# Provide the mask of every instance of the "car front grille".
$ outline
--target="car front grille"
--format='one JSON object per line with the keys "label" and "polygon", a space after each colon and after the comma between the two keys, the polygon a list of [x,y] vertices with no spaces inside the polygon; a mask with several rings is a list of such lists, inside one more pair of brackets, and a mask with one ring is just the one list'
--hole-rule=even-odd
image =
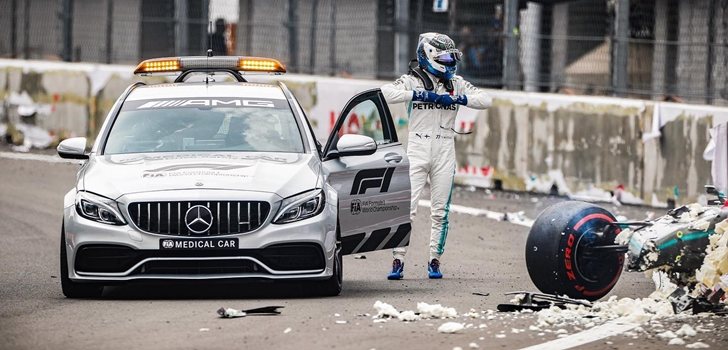
{"label": "car front grille", "polygon": [[[146,232],[174,236],[216,236],[249,232],[257,229],[264,223],[270,212],[270,204],[262,201],[165,201],[163,202],[135,202],[128,205],[129,214],[131,219],[138,228]],[[202,216],[206,219],[201,223],[189,226],[185,216],[191,208],[190,219]],[[208,218],[196,213],[199,208],[205,214],[210,214]],[[208,212],[203,208],[207,208]]]}

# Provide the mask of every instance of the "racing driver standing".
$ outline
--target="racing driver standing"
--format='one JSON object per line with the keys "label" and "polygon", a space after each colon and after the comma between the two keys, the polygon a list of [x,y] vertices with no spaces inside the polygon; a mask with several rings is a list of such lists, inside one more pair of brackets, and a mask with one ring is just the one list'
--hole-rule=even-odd
{"label": "racing driver standing", "polygon": [[[384,85],[381,89],[388,103],[408,103],[409,125],[407,154],[410,161],[410,175],[412,190],[410,218],[415,219],[419,197],[428,178],[430,182],[431,192],[431,232],[429,249],[428,276],[432,279],[442,278],[440,267],[440,258],[443,253],[449,227],[448,217],[456,165],[454,139],[456,133],[453,128],[458,110],[461,105],[476,109],[485,109],[491,105],[492,99],[486,94],[461,77],[455,74],[461,55],[453,40],[446,35],[435,33],[422,33],[419,38],[417,49],[417,66],[392,83]],[[393,249],[394,258],[388,280],[398,280],[403,278],[406,247]]]}

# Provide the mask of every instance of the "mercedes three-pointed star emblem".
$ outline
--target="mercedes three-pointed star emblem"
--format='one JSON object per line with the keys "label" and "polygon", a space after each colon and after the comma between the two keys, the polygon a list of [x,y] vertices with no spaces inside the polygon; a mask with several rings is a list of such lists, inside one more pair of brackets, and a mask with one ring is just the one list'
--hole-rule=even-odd
{"label": "mercedes three-pointed star emblem", "polygon": [[192,232],[198,234],[203,233],[207,231],[211,228],[213,221],[213,217],[211,211],[206,206],[200,205],[195,205],[188,209],[185,215],[185,223],[188,229]]}

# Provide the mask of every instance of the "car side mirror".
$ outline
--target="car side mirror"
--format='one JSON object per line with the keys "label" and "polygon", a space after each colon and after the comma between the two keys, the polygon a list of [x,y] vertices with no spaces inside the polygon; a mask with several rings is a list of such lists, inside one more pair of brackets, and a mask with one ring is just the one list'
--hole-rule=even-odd
{"label": "car side mirror", "polygon": [[345,134],[340,138],[336,144],[336,150],[331,150],[325,159],[333,159],[348,156],[361,156],[374,154],[377,149],[377,144],[371,137],[353,134]]}
{"label": "car side mirror", "polygon": [[80,159],[84,160],[90,158],[86,152],[86,146],[87,140],[83,137],[77,137],[75,138],[71,138],[64,140],[58,145],[57,150],[58,154],[61,158],[68,159]]}

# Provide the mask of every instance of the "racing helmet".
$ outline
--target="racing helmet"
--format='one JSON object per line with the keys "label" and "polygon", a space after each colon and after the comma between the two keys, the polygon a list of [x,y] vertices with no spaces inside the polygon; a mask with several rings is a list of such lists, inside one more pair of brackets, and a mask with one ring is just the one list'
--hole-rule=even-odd
{"label": "racing helmet", "polygon": [[417,49],[417,59],[420,67],[439,78],[448,80],[452,79],[456,72],[457,67],[457,63],[461,58],[461,52],[456,48],[453,40],[446,35],[431,32],[420,34]]}

